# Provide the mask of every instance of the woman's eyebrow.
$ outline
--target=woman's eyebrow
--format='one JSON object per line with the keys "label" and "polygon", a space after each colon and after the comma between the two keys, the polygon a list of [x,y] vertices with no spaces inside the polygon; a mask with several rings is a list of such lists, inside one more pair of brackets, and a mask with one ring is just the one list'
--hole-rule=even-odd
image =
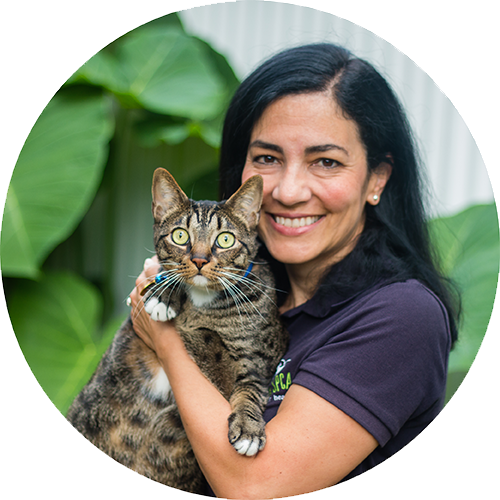
{"label": "woman's eyebrow", "polygon": [[347,155],[349,155],[348,151],[344,148],[340,146],[333,144],[326,144],[322,145],[312,146],[306,148],[305,151],[306,155],[311,154],[330,151],[331,150],[338,150],[342,151]]}
{"label": "woman's eyebrow", "polygon": [[[305,150],[306,155],[329,151],[332,150],[338,150],[342,151],[347,155],[349,155],[348,151],[344,148],[340,146],[333,144],[325,144],[323,145],[319,145],[307,147]],[[265,142],[260,140],[254,140],[249,146],[249,148],[256,147],[273,151],[283,154],[283,150],[280,146],[270,143]]]}
{"label": "woman's eyebrow", "polygon": [[261,149],[266,149],[277,152],[283,154],[283,150],[281,147],[274,144],[265,142],[260,140],[254,140],[249,146],[249,148],[256,147],[263,148]]}

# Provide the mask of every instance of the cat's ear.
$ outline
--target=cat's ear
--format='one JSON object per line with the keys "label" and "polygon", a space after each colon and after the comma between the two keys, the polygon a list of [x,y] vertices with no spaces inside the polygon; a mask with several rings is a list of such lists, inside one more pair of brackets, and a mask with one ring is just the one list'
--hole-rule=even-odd
{"label": "cat's ear", "polygon": [[174,209],[182,207],[184,205],[189,204],[189,200],[170,173],[166,170],[162,168],[159,168],[154,171],[152,190],[152,198],[153,196],[152,208],[153,216],[156,222],[160,222],[166,213]]}
{"label": "cat's ear", "polygon": [[227,201],[225,205],[228,208],[233,211],[234,214],[245,221],[250,228],[256,227],[259,221],[261,207],[263,195],[263,180],[261,176],[255,175],[247,180]]}

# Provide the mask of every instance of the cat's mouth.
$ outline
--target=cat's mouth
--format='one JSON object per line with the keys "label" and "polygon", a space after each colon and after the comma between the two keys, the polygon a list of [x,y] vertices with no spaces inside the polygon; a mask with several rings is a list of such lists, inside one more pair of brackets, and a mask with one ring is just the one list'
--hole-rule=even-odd
{"label": "cat's mouth", "polygon": [[220,285],[216,282],[202,274],[198,273],[190,278],[187,282],[190,285],[195,287],[208,290],[215,291],[220,289]]}
{"label": "cat's mouth", "polygon": [[195,286],[202,287],[206,287],[209,283],[210,285],[210,280],[204,276],[200,274],[196,274],[191,280],[193,285]]}

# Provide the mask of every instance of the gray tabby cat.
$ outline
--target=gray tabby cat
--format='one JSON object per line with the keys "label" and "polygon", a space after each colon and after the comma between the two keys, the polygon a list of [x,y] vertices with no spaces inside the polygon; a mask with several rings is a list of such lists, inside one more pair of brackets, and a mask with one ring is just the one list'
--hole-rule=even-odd
{"label": "gray tabby cat", "polygon": [[[155,320],[173,319],[190,355],[207,377],[230,402],[232,411],[228,421],[228,439],[238,453],[250,456],[263,449],[265,442],[265,425],[262,415],[268,396],[268,385],[287,346],[288,336],[278,317],[273,280],[265,263],[254,262],[258,247],[256,232],[262,198],[262,179],[258,176],[252,177],[226,202],[190,201],[165,169],[156,169],[153,181],[153,208],[155,249],[162,266],[154,283],[145,287],[145,308]],[[82,434],[103,451],[124,465],[154,480],[189,492],[204,493],[205,483],[182,424],[168,380],[153,351],[135,334],[130,317],[121,327],[92,377],[70,407],[67,418]]]}

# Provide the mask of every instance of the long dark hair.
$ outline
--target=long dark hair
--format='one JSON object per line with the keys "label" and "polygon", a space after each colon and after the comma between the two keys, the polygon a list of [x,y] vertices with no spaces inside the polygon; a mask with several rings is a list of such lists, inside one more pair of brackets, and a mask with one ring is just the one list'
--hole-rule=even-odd
{"label": "long dark hair", "polygon": [[[423,198],[424,189],[417,150],[409,123],[398,99],[386,81],[371,64],[354,56],[345,48],[331,44],[311,44],[283,51],[262,64],[240,85],[229,106],[224,125],[220,161],[220,199],[229,197],[240,185],[248,147],[253,128],[268,105],[286,95],[326,91],[333,88],[333,97],[347,118],[356,122],[366,152],[369,171],[373,171],[382,161],[392,164],[392,174],[377,205],[366,204],[366,220],[364,229],[353,251],[340,262],[331,268],[321,281],[317,293],[321,300],[326,300],[332,292],[348,296],[361,291],[382,280],[391,282],[402,281],[413,278],[422,282],[440,298],[449,314],[453,343],[457,337],[457,325],[460,307],[458,295],[450,282],[440,274],[428,234]],[[274,262],[275,272],[280,275],[279,264]]]}

